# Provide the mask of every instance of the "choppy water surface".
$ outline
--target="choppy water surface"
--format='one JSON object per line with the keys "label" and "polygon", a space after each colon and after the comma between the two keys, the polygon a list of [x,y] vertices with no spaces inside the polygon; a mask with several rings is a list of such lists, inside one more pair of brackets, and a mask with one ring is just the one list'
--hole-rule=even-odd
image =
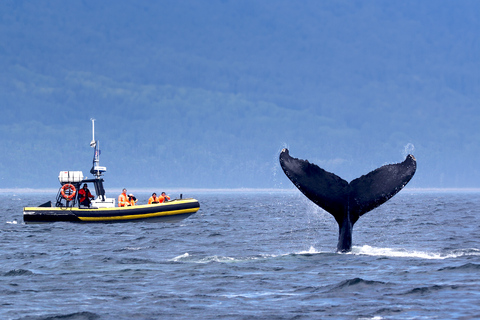
{"label": "choppy water surface", "polygon": [[[36,205],[52,199],[55,195],[0,193],[0,319],[329,319],[480,319],[480,193],[426,193],[403,191],[387,203],[362,217],[355,225],[352,254],[335,254],[338,229],[333,217],[315,206],[298,192],[289,192],[227,193],[201,193],[188,195],[200,200],[201,208],[198,213],[177,224],[155,223],[79,224],[61,223],[25,225],[22,219],[22,206]],[[149,196],[145,194],[138,196],[144,203]]]}

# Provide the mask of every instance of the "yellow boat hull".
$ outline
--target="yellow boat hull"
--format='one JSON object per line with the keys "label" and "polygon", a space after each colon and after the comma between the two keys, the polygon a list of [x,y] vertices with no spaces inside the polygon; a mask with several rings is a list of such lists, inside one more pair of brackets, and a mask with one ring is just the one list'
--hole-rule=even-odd
{"label": "yellow boat hull", "polygon": [[132,206],[130,207],[98,208],[57,207],[25,207],[23,211],[24,223],[36,223],[61,221],[91,223],[92,222],[117,222],[138,221],[142,220],[149,221],[154,221],[173,222],[182,220],[198,211],[200,207],[198,200],[194,199],[180,199],[158,204]]}

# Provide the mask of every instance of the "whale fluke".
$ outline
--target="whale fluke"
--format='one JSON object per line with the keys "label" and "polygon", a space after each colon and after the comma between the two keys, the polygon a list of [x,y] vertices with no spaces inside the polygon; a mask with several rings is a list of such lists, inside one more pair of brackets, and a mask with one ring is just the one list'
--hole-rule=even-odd
{"label": "whale fluke", "polygon": [[336,251],[346,252],[351,250],[353,226],[362,215],[379,206],[388,200],[401,190],[412,178],[416,170],[416,161],[413,155],[408,155],[402,163],[385,165],[365,175],[353,180],[349,183],[336,175],[327,171],[308,161],[290,157],[288,149],[282,149],[279,158],[281,166],[286,175],[293,183],[306,197],[326,211],[333,215],[339,226],[339,238]]}

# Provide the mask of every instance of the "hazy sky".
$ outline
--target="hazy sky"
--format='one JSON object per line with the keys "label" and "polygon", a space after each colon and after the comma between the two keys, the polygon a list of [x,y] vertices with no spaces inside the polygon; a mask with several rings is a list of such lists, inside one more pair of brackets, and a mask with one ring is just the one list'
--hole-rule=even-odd
{"label": "hazy sky", "polygon": [[353,179],[383,164],[402,161],[408,151],[418,159],[418,170],[409,187],[479,187],[480,56],[479,23],[480,1],[91,1],[1,1],[0,7],[0,104],[3,115],[0,119],[0,188],[25,187],[56,187],[59,170],[82,170],[86,175],[91,165],[91,117],[97,118],[97,136],[102,142],[102,162],[108,169],[106,178],[109,186],[220,188],[283,188],[292,186],[279,167],[277,156],[282,147],[289,147],[292,156],[307,159],[349,180]]}

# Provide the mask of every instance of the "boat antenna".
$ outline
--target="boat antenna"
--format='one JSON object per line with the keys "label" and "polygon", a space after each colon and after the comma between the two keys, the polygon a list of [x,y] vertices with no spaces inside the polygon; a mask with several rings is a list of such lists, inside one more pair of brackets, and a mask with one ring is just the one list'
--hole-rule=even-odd
{"label": "boat antenna", "polygon": [[95,134],[94,125],[95,119],[91,118],[92,124],[92,140],[90,144],[91,147],[94,148],[94,155],[93,159],[92,168],[90,171],[91,174],[95,175],[98,180],[106,170],[106,167],[101,167],[99,164],[99,158],[100,154],[99,143],[95,138]]}
{"label": "boat antenna", "polygon": [[90,120],[92,121],[92,142],[91,140],[90,146],[94,148],[96,147],[95,134],[94,125],[95,119],[91,118]]}

